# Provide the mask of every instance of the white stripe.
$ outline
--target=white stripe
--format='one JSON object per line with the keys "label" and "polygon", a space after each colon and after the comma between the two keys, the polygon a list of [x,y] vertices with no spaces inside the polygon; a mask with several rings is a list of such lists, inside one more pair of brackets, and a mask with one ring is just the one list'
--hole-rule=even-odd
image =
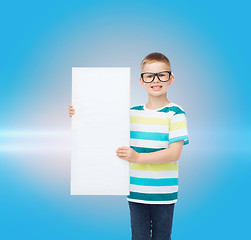
{"label": "white stripe", "polygon": [[134,139],[130,138],[130,145],[137,147],[154,148],[168,148],[169,144],[169,142],[167,141],[148,140],[140,139]]}
{"label": "white stripe", "polygon": [[130,125],[130,129],[131,131],[135,131],[152,132],[165,133],[169,133],[169,125],[160,125],[144,124],[137,124],[131,123]]}
{"label": "white stripe", "polygon": [[171,139],[177,137],[188,135],[188,133],[187,128],[181,128],[183,129],[179,129],[171,131],[170,130],[169,139]]}
{"label": "white stripe", "polygon": [[178,178],[178,170],[174,170],[156,171],[140,170],[134,169],[130,169],[130,176],[134,177],[145,178]]}
{"label": "white stripe", "polygon": [[128,201],[133,202],[141,203],[152,204],[170,204],[175,203],[177,202],[177,198],[176,200],[168,201],[146,201],[142,200],[132,199],[127,198]]}
{"label": "white stripe", "polygon": [[177,192],[178,190],[178,186],[157,186],[159,187],[153,186],[143,186],[131,184],[129,186],[130,191],[142,193],[154,193],[152,194],[159,193],[170,193]]}
{"label": "white stripe", "polygon": [[170,117],[175,113],[174,111],[170,111],[166,113],[167,112],[153,112],[149,111],[151,112],[141,110],[137,110],[131,109],[130,112],[130,116],[135,116],[153,118],[165,118]]}
{"label": "white stripe", "polygon": [[187,120],[185,115],[183,112],[182,114],[178,114],[171,117],[171,123],[179,122],[182,121],[186,121]]}

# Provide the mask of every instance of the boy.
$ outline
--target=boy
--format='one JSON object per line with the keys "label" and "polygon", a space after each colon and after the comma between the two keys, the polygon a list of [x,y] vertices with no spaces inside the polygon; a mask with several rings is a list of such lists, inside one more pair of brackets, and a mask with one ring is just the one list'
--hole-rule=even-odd
{"label": "boy", "polygon": [[[174,206],[177,201],[178,193],[178,166],[177,162],[180,157],[183,146],[189,143],[186,116],[184,110],[178,105],[172,102],[167,99],[167,90],[174,80],[169,59],[165,55],[155,52],[146,56],[141,63],[141,69],[140,84],[146,89],[148,96],[148,102],[143,105],[138,105],[130,108],[130,147],[119,147],[116,151],[118,157],[129,162],[130,162],[130,193],[127,197],[130,210],[130,214],[132,235],[132,240],[171,240],[172,224],[173,220]],[[71,117],[75,112],[72,105],[70,105],[69,112]]]}

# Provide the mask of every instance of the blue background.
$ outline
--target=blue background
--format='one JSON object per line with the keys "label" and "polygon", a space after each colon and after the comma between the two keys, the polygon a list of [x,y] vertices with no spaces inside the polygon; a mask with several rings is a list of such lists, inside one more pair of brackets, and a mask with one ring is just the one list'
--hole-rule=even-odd
{"label": "blue background", "polygon": [[[128,203],[125,196],[70,196],[71,120],[68,115],[68,107],[71,102],[71,67],[131,67],[131,105],[147,103],[147,95],[139,83],[140,63],[145,56],[151,52],[161,52],[170,59],[175,78],[174,84],[168,89],[168,99],[182,106],[187,115],[189,136],[190,143],[184,147],[179,163],[179,198],[175,208],[172,237],[176,240],[191,239],[245,239],[249,236],[250,214],[250,142],[251,137],[250,114],[250,4],[246,1],[123,1],[42,1],[21,1],[1,2],[0,19],[1,28],[0,51],[0,101],[1,107],[0,130],[0,234],[2,239],[86,239],[90,240],[103,239],[130,239],[131,233]],[[97,84],[90,82],[94,95]]]}

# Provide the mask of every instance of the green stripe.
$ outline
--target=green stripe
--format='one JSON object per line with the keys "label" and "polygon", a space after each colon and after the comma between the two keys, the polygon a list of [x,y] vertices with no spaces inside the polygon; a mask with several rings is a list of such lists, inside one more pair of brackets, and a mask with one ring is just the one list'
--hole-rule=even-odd
{"label": "green stripe", "polygon": [[187,127],[187,122],[185,121],[181,121],[173,123],[172,123],[170,127],[170,130],[169,130],[171,134],[171,131],[182,129],[184,128],[185,130]]}
{"label": "green stripe", "polygon": [[178,178],[161,178],[157,179],[151,178],[146,178],[130,177],[130,184],[145,186],[174,186],[178,185]]}
{"label": "green stripe", "polygon": [[170,119],[169,117],[163,118],[144,117],[138,116],[130,116],[130,123],[137,124],[141,124],[158,125],[164,125],[169,126],[170,124]]}
{"label": "green stripe", "polygon": [[135,192],[130,191],[130,195],[127,195],[128,198],[141,200],[156,201],[167,201],[176,200],[178,197],[178,192],[169,193],[163,194],[158,193],[158,194],[145,193],[141,193]]}
{"label": "green stripe", "polygon": [[140,105],[132,107],[129,109],[136,110],[143,110],[143,105]]}
{"label": "green stripe", "polygon": [[[173,115],[181,114],[185,114],[186,116],[185,112],[178,107],[176,106],[173,106],[169,107],[165,107],[161,109],[156,111],[157,112],[162,112],[169,113],[167,112],[172,111],[176,113]],[[142,111],[144,110],[143,105],[136,105],[138,106],[134,106],[129,109],[133,110],[138,110]]]}
{"label": "green stripe", "polygon": [[130,168],[133,169],[140,170],[155,171],[159,171],[174,170],[178,170],[178,166],[176,162],[172,162],[159,164],[143,164],[130,162]]}
{"label": "green stripe", "polygon": [[147,153],[154,152],[165,149],[167,148],[150,148],[140,147],[130,146],[132,149],[139,153]]}
{"label": "green stripe", "polygon": [[150,132],[136,131],[130,131],[130,138],[133,139],[140,139],[147,140],[164,141],[168,141],[169,139],[169,133]]}
{"label": "green stripe", "polygon": [[[172,137],[169,141],[169,145],[170,144],[177,141],[188,139],[188,135],[183,135],[185,136],[181,136],[173,138]],[[184,145],[188,144],[188,140],[184,142],[183,145]]]}
{"label": "green stripe", "polygon": [[158,112],[162,112],[169,113],[167,112],[172,111],[176,113],[173,115],[181,114],[185,114],[185,112],[180,109],[180,108],[176,106],[171,106],[173,107],[166,107],[157,111]]}

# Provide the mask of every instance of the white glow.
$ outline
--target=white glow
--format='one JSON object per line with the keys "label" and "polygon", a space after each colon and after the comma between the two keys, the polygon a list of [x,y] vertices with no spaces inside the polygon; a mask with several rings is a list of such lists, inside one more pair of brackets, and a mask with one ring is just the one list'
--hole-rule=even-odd
{"label": "white glow", "polygon": [[71,150],[71,130],[60,130],[56,131],[50,130],[33,130],[35,131],[27,130],[28,131],[22,130],[15,130],[9,131],[0,131],[0,138],[1,142],[0,147],[0,152],[9,152],[16,153],[20,152],[27,153],[42,152],[46,150],[48,153],[59,152],[67,152]]}

